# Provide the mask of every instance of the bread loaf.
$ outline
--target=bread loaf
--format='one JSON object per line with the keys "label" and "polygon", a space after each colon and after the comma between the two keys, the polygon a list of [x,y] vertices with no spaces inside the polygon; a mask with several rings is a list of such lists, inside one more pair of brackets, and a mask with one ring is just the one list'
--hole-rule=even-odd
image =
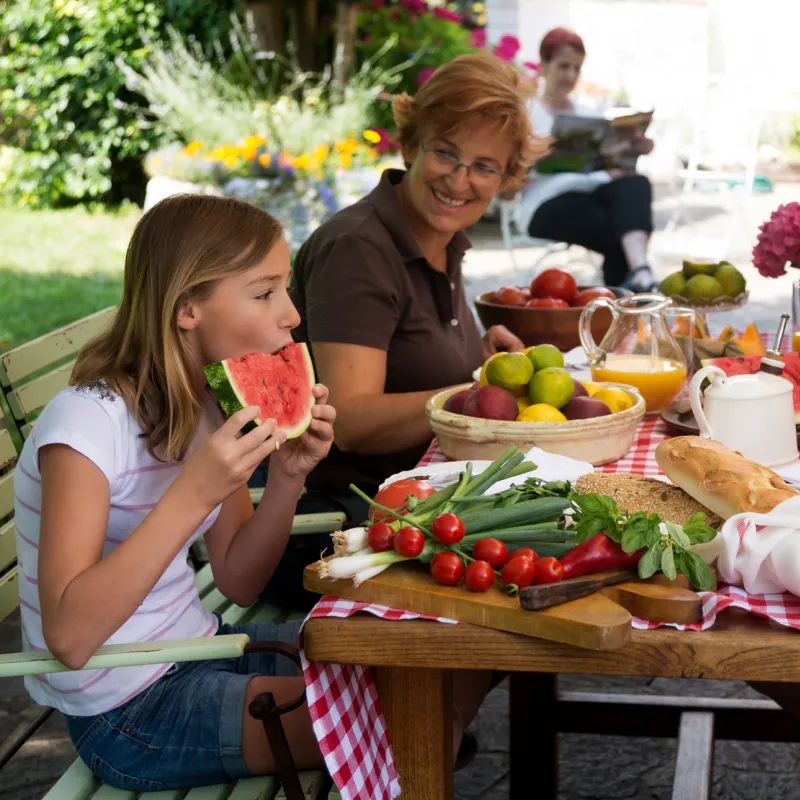
{"label": "bread loaf", "polygon": [[764,466],[747,459],[716,441],[695,436],[683,436],[666,440],[656,447],[655,458],[662,471],[677,485],[711,511],[725,519],[742,512],[767,513],[784,501],[799,493],[790,486],[776,473]]}

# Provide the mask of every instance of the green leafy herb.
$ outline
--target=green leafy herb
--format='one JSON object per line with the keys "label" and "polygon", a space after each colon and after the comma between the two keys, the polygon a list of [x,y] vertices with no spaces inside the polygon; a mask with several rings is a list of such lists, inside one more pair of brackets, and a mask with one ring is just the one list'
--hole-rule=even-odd
{"label": "green leafy herb", "polygon": [[619,528],[619,522],[623,516],[616,502],[612,498],[597,494],[585,494],[583,495],[572,495],[571,499],[578,512],[574,517],[575,527],[576,543],[580,543],[599,533],[605,533],[608,537],[617,542],[621,542],[622,534]]}
{"label": "green leafy herb", "polygon": [[637,550],[649,548],[659,541],[660,535],[659,527],[661,520],[657,514],[648,515],[643,512],[636,512],[623,521],[623,533],[621,543],[622,549],[629,553]]}
{"label": "green leafy herb", "polygon": [[704,513],[698,512],[693,515],[683,527],[683,531],[686,535],[692,545],[706,543],[714,539],[717,534],[717,530],[706,524]]}
{"label": "green leafy herb", "polygon": [[645,552],[638,565],[638,573],[640,578],[645,579],[650,577],[661,568],[661,551],[660,547],[652,547]]}
{"label": "green leafy herb", "polygon": [[661,553],[661,568],[665,576],[671,580],[673,580],[677,577],[677,573],[673,551],[673,546],[671,542],[667,541]]}
{"label": "green leafy herb", "polygon": [[671,539],[675,544],[684,549],[688,549],[692,546],[690,540],[683,528],[671,522],[666,522],[665,525]]}

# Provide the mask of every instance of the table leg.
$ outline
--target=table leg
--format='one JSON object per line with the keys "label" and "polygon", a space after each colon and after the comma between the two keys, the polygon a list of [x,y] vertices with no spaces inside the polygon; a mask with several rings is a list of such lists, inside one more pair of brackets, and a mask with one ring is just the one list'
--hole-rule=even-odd
{"label": "table leg", "polygon": [[377,667],[374,671],[380,701],[386,720],[402,791],[402,797],[411,800],[453,800],[453,763],[452,730],[453,722],[452,673],[447,670],[420,668]]}
{"label": "table leg", "polygon": [[510,756],[510,800],[529,800],[531,793],[531,775],[536,774],[536,800],[556,800],[558,793],[557,712],[557,677],[553,674],[523,673],[511,673],[509,680]]}

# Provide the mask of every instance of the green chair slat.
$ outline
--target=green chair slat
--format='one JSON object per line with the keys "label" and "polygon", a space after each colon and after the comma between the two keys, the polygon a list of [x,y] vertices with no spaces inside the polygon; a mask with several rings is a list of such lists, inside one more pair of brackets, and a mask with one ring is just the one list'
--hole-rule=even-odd
{"label": "green chair slat", "polygon": [[347,518],[343,512],[321,512],[310,514],[297,514],[294,518],[291,531],[292,535],[298,535],[316,533],[334,532],[340,530]]}
{"label": "green chair slat", "polygon": [[14,532],[14,521],[12,520],[7,523],[0,526],[0,574],[16,560],[16,544]]}
{"label": "green chair slat", "polygon": [[[185,800],[227,800],[233,787],[233,784],[218,784],[216,785],[192,788],[185,796]],[[147,800],[147,795],[143,795],[141,800]]]}
{"label": "green chair slat", "polygon": [[186,789],[180,789],[178,790],[168,790],[153,792],[141,793],[139,796],[141,800],[183,800],[187,791]]}
{"label": "green chair slat", "polygon": [[0,520],[13,513],[14,509],[13,471],[0,477]]}
{"label": "green chair slat", "polygon": [[204,565],[201,569],[196,572],[195,577],[195,584],[201,597],[204,597],[214,586],[214,582],[212,569],[210,563]]}
{"label": "green chair slat", "polygon": [[[274,776],[259,776],[257,777],[240,779],[236,785],[228,800],[272,800],[279,787],[278,779]],[[148,796],[147,800],[151,800]]]}
{"label": "green chair slat", "polygon": [[100,782],[80,759],[76,759],[53,787],[48,792],[42,800],[88,800],[100,784]]}
{"label": "green chair slat", "polygon": [[40,411],[57,393],[68,387],[71,373],[75,362],[69,362],[9,392],[6,396],[9,407],[16,420],[23,421]]}
{"label": "green chair slat", "polygon": [[140,796],[140,792],[129,790],[124,790],[113,787],[107,784],[102,784],[95,794],[93,795],[92,800],[136,800]]}
{"label": "green chair slat", "polygon": [[[18,571],[16,565],[0,575],[0,621],[9,616],[12,612],[16,610],[19,604],[18,585]],[[4,656],[0,656],[0,677],[2,677],[2,665]]]}
{"label": "green chair slat", "polygon": [[260,602],[251,608],[251,612],[246,619],[246,624],[265,624],[275,622],[281,613],[280,609],[267,603]]}
{"label": "green chair slat", "polygon": [[307,616],[307,612],[301,611],[293,610],[289,611],[286,617],[286,622],[295,622],[304,620]]}
{"label": "green chair slat", "polygon": [[[317,797],[323,784],[326,780],[326,776],[324,772],[319,770],[302,771],[299,774],[300,781],[304,796],[308,800],[315,800]],[[286,800],[286,794],[282,787],[276,796],[275,800]]]}
{"label": "green chair slat", "polygon": [[215,586],[202,598],[202,603],[205,609],[210,612],[217,612],[221,614],[228,609],[231,603]]}
{"label": "green chair slat", "polygon": [[[95,655],[87,661],[84,670],[129,666],[148,665],[176,662],[201,661],[218,658],[241,657],[250,638],[242,633],[225,635],[121,645],[102,646]],[[28,651],[0,656],[0,678],[5,677],[70,671],[47,651]]]}
{"label": "green chair slat", "polygon": [[[3,422],[0,422],[0,469],[2,469],[10,464],[16,459],[17,455],[16,448],[10,434],[9,430],[5,427]],[[2,413],[0,409],[0,414]]]}
{"label": "green chair slat", "polygon": [[342,797],[337,788],[333,786],[328,793],[327,800],[342,800]]}
{"label": "green chair slat", "polygon": [[231,625],[240,625],[245,624],[246,619],[250,616],[252,607],[242,607],[231,603],[230,607],[221,614],[222,622]]}

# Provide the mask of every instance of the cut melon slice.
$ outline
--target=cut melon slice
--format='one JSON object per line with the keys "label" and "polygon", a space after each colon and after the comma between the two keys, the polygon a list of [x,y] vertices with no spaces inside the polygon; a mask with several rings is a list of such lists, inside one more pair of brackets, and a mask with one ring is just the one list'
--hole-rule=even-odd
{"label": "cut melon slice", "polygon": [[315,381],[313,365],[306,343],[294,343],[283,348],[274,354],[250,353],[238,359],[229,359],[206,366],[204,370],[209,386],[224,414],[228,417],[247,406],[257,406],[262,410],[255,421],[245,426],[243,430],[248,431],[272,417],[276,420],[278,429],[284,431],[289,439],[298,437],[306,431],[312,419],[311,408],[316,403],[312,391]]}

